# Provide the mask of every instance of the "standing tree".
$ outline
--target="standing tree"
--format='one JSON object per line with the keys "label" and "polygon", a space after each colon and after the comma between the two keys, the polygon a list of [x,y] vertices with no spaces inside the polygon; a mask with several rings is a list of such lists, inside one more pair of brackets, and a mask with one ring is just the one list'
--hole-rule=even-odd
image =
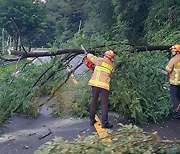
{"label": "standing tree", "polygon": [[148,15],[148,9],[151,2],[152,1],[148,1],[140,0],[139,1],[133,0],[126,0],[128,1],[120,0],[118,1],[114,0],[113,2],[114,8],[115,6],[114,13],[114,14],[116,18],[116,23],[114,29],[115,27],[115,33],[119,33],[121,35],[118,37],[119,36],[115,37],[119,39],[120,38],[125,37],[130,41],[128,42],[138,44],[143,44],[147,42],[143,39],[143,38],[145,34],[144,29],[144,22]]}
{"label": "standing tree", "polygon": [[45,12],[44,5],[39,3],[33,2],[33,0],[1,0],[0,3],[0,28],[5,28],[6,31],[12,36],[16,47],[17,47],[18,41],[17,41],[20,36],[24,38],[23,39],[21,43],[30,47],[33,45],[33,46],[37,46],[36,41],[39,37],[42,31],[43,26],[43,22],[45,18],[46,13]]}
{"label": "standing tree", "polygon": [[113,1],[105,0],[87,0],[85,6],[84,5],[86,16],[87,14],[88,20],[85,21],[85,25],[84,30],[89,33],[95,33],[99,32],[104,34],[105,32],[109,30],[114,22],[113,12],[114,8],[112,2]]}
{"label": "standing tree", "polygon": [[52,1],[47,1],[46,5],[47,13],[48,11],[47,20],[47,24],[51,30],[52,34],[51,32],[50,36],[51,34],[53,39],[54,37],[58,43],[66,42],[69,39],[73,37],[76,32],[77,32],[79,27],[80,21],[84,19],[84,13],[82,8],[85,2],[85,0],[76,0],[72,1],[58,0],[54,0]]}

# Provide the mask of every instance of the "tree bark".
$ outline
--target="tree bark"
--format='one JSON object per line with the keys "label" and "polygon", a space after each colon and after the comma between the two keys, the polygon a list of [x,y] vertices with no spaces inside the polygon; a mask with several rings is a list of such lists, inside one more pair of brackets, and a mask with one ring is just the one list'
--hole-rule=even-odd
{"label": "tree bark", "polygon": [[[69,53],[84,54],[84,51],[81,49],[66,49],[62,50],[58,50],[53,52],[21,52],[16,50],[12,50],[9,52],[13,55],[17,56],[21,56],[23,58],[21,59],[32,57],[40,57],[49,56],[53,56]],[[94,53],[94,51],[92,50],[87,51],[90,53]]]}
{"label": "tree bark", "polygon": [[[21,59],[23,59],[31,57],[37,57],[35,58],[39,57],[50,56],[54,56],[64,54],[71,53],[80,54],[84,54],[84,51],[81,49],[61,49],[63,50],[59,50],[52,52],[28,52],[24,51],[12,50],[8,51],[11,52],[9,53],[15,56],[21,57]],[[128,52],[132,53],[137,52],[154,51],[163,51],[167,50],[165,51],[171,50],[169,49],[172,45],[161,46],[155,45],[156,46],[152,45],[154,46],[134,46],[129,49]],[[95,51],[94,49],[90,49],[86,51],[89,53],[93,53],[94,55]],[[14,61],[17,59],[11,59],[9,61]],[[4,60],[8,61],[8,59],[6,59],[4,58]],[[2,56],[0,59],[3,59],[3,58]]]}
{"label": "tree bark", "polygon": [[132,47],[128,50],[131,54],[132,53],[136,51],[136,52],[151,51],[160,50],[161,51],[165,50],[169,50],[172,45],[160,46],[156,45],[158,46],[136,46]]}

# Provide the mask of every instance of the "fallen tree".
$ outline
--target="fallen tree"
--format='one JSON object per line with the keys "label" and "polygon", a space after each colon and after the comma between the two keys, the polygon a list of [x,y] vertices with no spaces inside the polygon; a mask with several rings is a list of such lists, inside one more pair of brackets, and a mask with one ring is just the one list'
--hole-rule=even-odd
{"label": "fallen tree", "polygon": [[[84,54],[84,51],[81,49],[61,49],[63,50],[59,50],[52,52],[27,52],[25,51],[23,52],[15,50],[10,50],[9,53],[15,56],[18,56],[22,58],[22,59],[26,58],[35,57],[54,56],[64,54],[71,53],[80,54]],[[169,48],[173,45],[168,45],[164,46],[160,45],[161,46],[155,45],[157,46],[151,45],[153,46],[147,45],[149,46],[135,46],[129,47],[131,48],[127,51],[131,53],[136,52],[154,51],[161,50],[159,51],[169,50]],[[86,50],[90,53],[94,53],[95,51],[95,49],[91,50]]]}
{"label": "fallen tree", "polygon": [[148,45],[144,46],[133,46],[128,50],[130,53],[137,52],[154,51],[161,50],[159,51],[169,50],[169,48],[173,45],[164,45],[166,46],[158,45]]}

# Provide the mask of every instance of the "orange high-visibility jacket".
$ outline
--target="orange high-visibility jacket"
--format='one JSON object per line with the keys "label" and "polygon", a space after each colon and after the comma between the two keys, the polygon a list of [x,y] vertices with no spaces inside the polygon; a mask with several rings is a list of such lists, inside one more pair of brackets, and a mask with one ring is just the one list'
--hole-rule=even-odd
{"label": "orange high-visibility jacket", "polygon": [[167,66],[166,65],[166,70],[170,75],[170,76],[169,80],[170,84],[175,85],[180,85],[180,54],[176,54],[169,62]]}
{"label": "orange high-visibility jacket", "polygon": [[87,54],[87,58],[91,61],[96,65],[92,76],[88,83],[89,86],[93,86],[102,88],[108,90],[110,89],[110,74],[113,72],[114,68],[113,64],[111,60],[105,57],[103,58],[99,58],[95,56],[92,54]]}

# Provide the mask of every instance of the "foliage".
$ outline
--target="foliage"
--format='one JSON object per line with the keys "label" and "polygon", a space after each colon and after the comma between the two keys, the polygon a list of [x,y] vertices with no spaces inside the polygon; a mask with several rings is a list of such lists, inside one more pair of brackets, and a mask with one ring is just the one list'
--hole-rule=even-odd
{"label": "foliage", "polygon": [[[41,74],[47,68],[49,64],[45,63],[42,65],[38,66],[32,65],[34,64],[28,65],[27,65],[25,69],[22,71],[19,70],[24,66],[25,62],[21,62],[21,63],[18,67],[18,69],[16,69],[16,65],[12,64],[11,64],[0,69],[0,80],[1,84],[0,91],[0,123],[1,123],[10,116],[18,109],[18,112],[28,113],[30,114],[37,115],[38,107],[39,103],[38,100],[40,96],[47,95],[51,92],[52,89],[54,84],[60,80],[62,79],[60,78],[59,78],[53,81],[48,82],[48,87],[45,83],[43,86],[38,85],[33,87],[33,85]],[[46,77],[47,78],[48,74],[45,74],[43,81]],[[16,72],[20,71],[19,73]]]}
{"label": "foliage", "polygon": [[170,43],[171,44],[179,43],[180,34],[179,31],[180,20],[178,16],[180,12],[180,2],[177,0],[170,1],[166,0],[161,1],[155,0],[154,0],[152,4],[149,9],[149,12],[148,17],[145,21],[146,29],[145,27],[146,33],[146,38],[149,43],[164,44]]}
{"label": "foliage", "polygon": [[100,33],[92,34],[90,37],[88,36],[84,33],[80,32],[81,33],[75,33],[75,35],[65,43],[61,44],[61,47],[64,48],[80,48],[82,44],[86,49],[89,49],[93,47],[98,46],[102,44],[107,44],[108,42],[103,35],[98,34]]}
{"label": "foliage", "polygon": [[14,36],[15,30],[13,27],[13,23],[11,22],[11,18],[13,19],[17,26],[20,32],[20,36],[22,37],[23,44],[29,46],[29,44],[34,45],[38,45],[34,42],[38,41],[35,39],[39,39],[40,35],[43,29],[43,22],[45,18],[45,11],[43,5],[44,4],[34,3],[33,4],[33,0],[1,0],[0,5],[0,27],[5,29],[8,33],[9,35]]}
{"label": "foliage", "polygon": [[98,33],[103,34],[110,29],[113,22],[114,22],[113,13],[114,7],[113,9],[112,1],[106,0],[87,0],[84,6],[85,11],[84,11],[87,16],[87,18],[84,23],[83,31],[89,35],[90,36],[98,32]]}
{"label": "foliage", "polygon": [[165,84],[166,78],[161,72],[161,70],[165,66],[165,62],[166,56],[161,53],[156,53],[146,52],[144,53],[136,53],[127,55],[127,54],[123,52],[118,61],[122,62],[122,67],[114,73],[111,80],[112,84],[111,95],[111,103],[114,109],[124,116],[134,119],[136,122],[140,122],[148,120],[153,120],[155,123],[160,118],[169,114],[169,109],[170,107],[167,88]]}
{"label": "foliage", "polygon": [[[74,96],[72,108],[73,112],[72,112],[74,116],[84,117],[89,115],[89,106],[91,99],[91,87],[90,89],[87,85],[90,75],[88,75],[88,77],[83,76],[78,79],[78,83],[75,88],[74,91],[75,89],[75,94]],[[82,79],[83,77],[83,81]]]}
{"label": "foliage", "polygon": [[41,3],[35,3],[31,0],[22,1],[12,0],[14,1],[6,0],[2,0],[0,10],[1,13],[0,18],[2,22],[1,27],[5,27],[7,32],[12,35],[13,32],[11,23],[9,18],[13,18],[19,28],[25,44],[29,41],[39,46],[49,46],[56,42],[60,48],[62,43],[65,43],[74,37],[76,33],[81,32],[88,37],[92,35],[99,35],[109,41],[116,41],[118,42],[126,39],[133,44],[145,44],[161,42],[163,39],[163,44],[167,43],[170,39],[172,43],[177,43],[179,36],[179,24],[180,20],[178,16],[180,12],[179,1],[175,0],[170,1],[166,0],[161,1],[155,0],[148,1],[140,0],[139,1],[131,0],[124,1],[124,0],[85,0],[77,0],[71,1],[59,0],[47,1],[45,4]]}
{"label": "foliage", "polygon": [[89,77],[82,75],[81,77],[77,77],[76,79],[77,83],[74,83],[73,79],[71,76],[68,82],[56,93],[56,99],[58,100],[58,104],[57,104],[53,106],[54,110],[54,114],[59,116],[62,117],[72,117],[70,116],[79,117],[85,117],[89,115],[89,105],[91,97],[91,92],[90,88],[88,88],[87,84]]}
{"label": "foliage", "polygon": [[79,29],[80,21],[84,19],[84,17],[82,5],[84,4],[84,0],[64,1],[66,0],[54,0],[52,1],[48,1],[46,4],[46,9],[48,13],[47,24],[50,29],[52,29],[52,31],[50,31],[50,35],[53,35],[54,42],[58,43],[58,46],[65,42],[73,36],[78,30]]}
{"label": "foliage", "polygon": [[133,125],[122,125],[121,123],[121,127],[117,132],[113,132],[109,134],[109,136],[112,140],[112,142],[103,142],[99,139],[97,135],[89,136],[85,138],[82,137],[84,136],[80,136],[77,140],[72,142],[65,141],[64,142],[62,138],[56,137],[53,142],[48,142],[43,145],[36,151],[35,150],[35,154],[56,154],[63,153],[61,154],[68,153],[93,153],[102,154],[107,153],[105,154],[118,153],[139,154],[143,154],[160,153],[158,154],[165,153],[175,153],[180,151],[180,146],[177,141],[177,143],[178,144],[172,144],[176,142],[169,143],[160,139],[156,134],[157,133],[149,133],[145,132],[137,127]]}
{"label": "foliage", "polygon": [[[143,41],[144,31],[144,22],[148,14],[148,6],[150,2],[148,1],[141,0],[137,1],[133,0],[122,1],[124,0],[116,1],[118,0],[113,0],[114,9],[114,13],[116,18],[115,27],[112,29],[118,31],[118,34],[122,34],[120,36],[128,39],[130,43],[142,44],[146,43],[144,39]],[[117,36],[117,33],[116,34]]]}

